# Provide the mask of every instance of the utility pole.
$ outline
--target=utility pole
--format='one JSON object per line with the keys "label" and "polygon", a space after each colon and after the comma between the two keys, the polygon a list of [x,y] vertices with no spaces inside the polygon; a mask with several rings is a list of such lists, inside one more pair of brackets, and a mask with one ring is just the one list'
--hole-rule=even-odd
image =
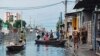
{"label": "utility pole", "polygon": [[59,23],[59,29],[62,30],[62,26],[61,28],[62,22],[62,12],[60,12]]}
{"label": "utility pole", "polygon": [[22,30],[22,26],[23,28],[22,22],[23,16],[22,18],[23,12],[21,10],[21,32]]}
{"label": "utility pole", "polygon": [[67,12],[67,0],[65,0],[65,15]]}
{"label": "utility pole", "polygon": [[61,23],[62,25],[62,12],[60,12],[60,17]]}
{"label": "utility pole", "polygon": [[[69,47],[69,37],[67,36],[68,32],[67,34],[67,25],[66,24],[67,24],[67,20],[66,23],[65,25],[66,27],[65,29],[66,35],[65,33],[66,37],[68,37],[67,40],[67,47]],[[67,0],[65,0],[65,16],[67,12]],[[65,19],[66,21],[66,16]]]}
{"label": "utility pole", "polygon": [[32,19],[30,15],[30,27],[32,27],[31,24],[31,19]]}
{"label": "utility pole", "polygon": [[62,20],[63,22],[62,17],[62,12],[60,12],[60,17],[59,18],[60,24],[60,28],[61,40],[63,39],[63,32],[62,25],[63,24]]}
{"label": "utility pole", "polygon": [[34,20],[34,29],[35,27],[35,18]]}

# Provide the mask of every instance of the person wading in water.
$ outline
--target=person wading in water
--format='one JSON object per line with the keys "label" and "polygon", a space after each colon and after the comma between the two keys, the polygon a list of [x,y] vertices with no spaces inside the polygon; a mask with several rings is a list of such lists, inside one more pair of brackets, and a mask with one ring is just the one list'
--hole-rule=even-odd
{"label": "person wading in water", "polygon": [[40,34],[38,30],[36,33],[37,40],[41,39],[40,38]]}
{"label": "person wading in water", "polygon": [[72,33],[74,41],[74,49],[77,48],[78,50],[78,46],[79,38],[79,33],[76,29],[76,28],[75,26],[73,33]]}
{"label": "person wading in water", "polygon": [[49,36],[47,32],[44,37],[44,40],[47,41],[49,40]]}

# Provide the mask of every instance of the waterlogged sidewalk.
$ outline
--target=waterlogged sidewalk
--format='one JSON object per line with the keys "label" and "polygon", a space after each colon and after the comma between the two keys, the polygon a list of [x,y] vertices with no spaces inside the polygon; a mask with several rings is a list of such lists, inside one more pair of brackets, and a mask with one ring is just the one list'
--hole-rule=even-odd
{"label": "waterlogged sidewalk", "polygon": [[71,42],[67,45],[66,46],[67,48],[68,46],[71,52],[72,56],[96,56],[95,53],[95,51],[94,53],[91,49],[90,51],[91,47],[87,44],[80,44],[78,50],[74,51],[74,46],[73,42]]}
{"label": "waterlogged sidewalk", "polygon": [[90,51],[91,47],[87,44],[83,44],[79,46],[78,53],[77,51],[78,56],[96,56],[95,53],[95,51],[94,53],[91,49]]}

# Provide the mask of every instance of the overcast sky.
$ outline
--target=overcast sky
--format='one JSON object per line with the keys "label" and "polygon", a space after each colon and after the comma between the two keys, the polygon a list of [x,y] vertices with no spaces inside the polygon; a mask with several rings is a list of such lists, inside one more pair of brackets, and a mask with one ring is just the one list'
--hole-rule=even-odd
{"label": "overcast sky", "polygon": [[[61,11],[63,14],[63,20],[64,18],[64,8],[65,8],[63,3],[61,3],[61,4],[49,7],[40,9],[26,10],[10,10],[0,9],[0,16],[3,20],[4,18],[4,13],[8,11],[15,12],[21,12],[22,11],[23,18],[27,23],[28,25],[30,22],[30,16],[32,19],[31,18],[32,25],[33,26],[35,20],[35,24],[37,25],[41,25],[45,27],[46,27],[47,30],[53,29],[54,31],[56,28],[56,24],[59,18],[60,14]],[[65,0],[0,0],[0,7],[32,7],[41,6],[57,3]],[[74,2],[68,2],[68,12],[71,12],[74,5]],[[68,0],[71,1],[75,1],[73,0]]]}

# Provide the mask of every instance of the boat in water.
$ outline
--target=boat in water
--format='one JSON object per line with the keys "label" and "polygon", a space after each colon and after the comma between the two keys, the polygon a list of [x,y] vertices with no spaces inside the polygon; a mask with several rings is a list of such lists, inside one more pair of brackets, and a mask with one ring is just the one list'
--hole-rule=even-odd
{"label": "boat in water", "polygon": [[25,49],[25,42],[21,42],[17,44],[13,43],[15,42],[10,42],[10,43],[7,47],[6,45],[7,51],[20,51]]}
{"label": "boat in water", "polygon": [[25,48],[24,45],[14,45],[12,46],[7,46],[8,51],[20,51],[24,49]]}
{"label": "boat in water", "polygon": [[61,47],[65,46],[65,44],[66,40],[47,40],[49,41],[41,40],[35,40],[35,43],[38,44],[48,45],[57,46],[61,46]]}
{"label": "boat in water", "polygon": [[6,47],[7,49],[7,51],[12,51],[10,52],[15,51],[20,51],[25,49],[26,40],[25,37],[23,33],[23,31],[21,32],[19,37],[17,37],[9,42],[8,43]]}

